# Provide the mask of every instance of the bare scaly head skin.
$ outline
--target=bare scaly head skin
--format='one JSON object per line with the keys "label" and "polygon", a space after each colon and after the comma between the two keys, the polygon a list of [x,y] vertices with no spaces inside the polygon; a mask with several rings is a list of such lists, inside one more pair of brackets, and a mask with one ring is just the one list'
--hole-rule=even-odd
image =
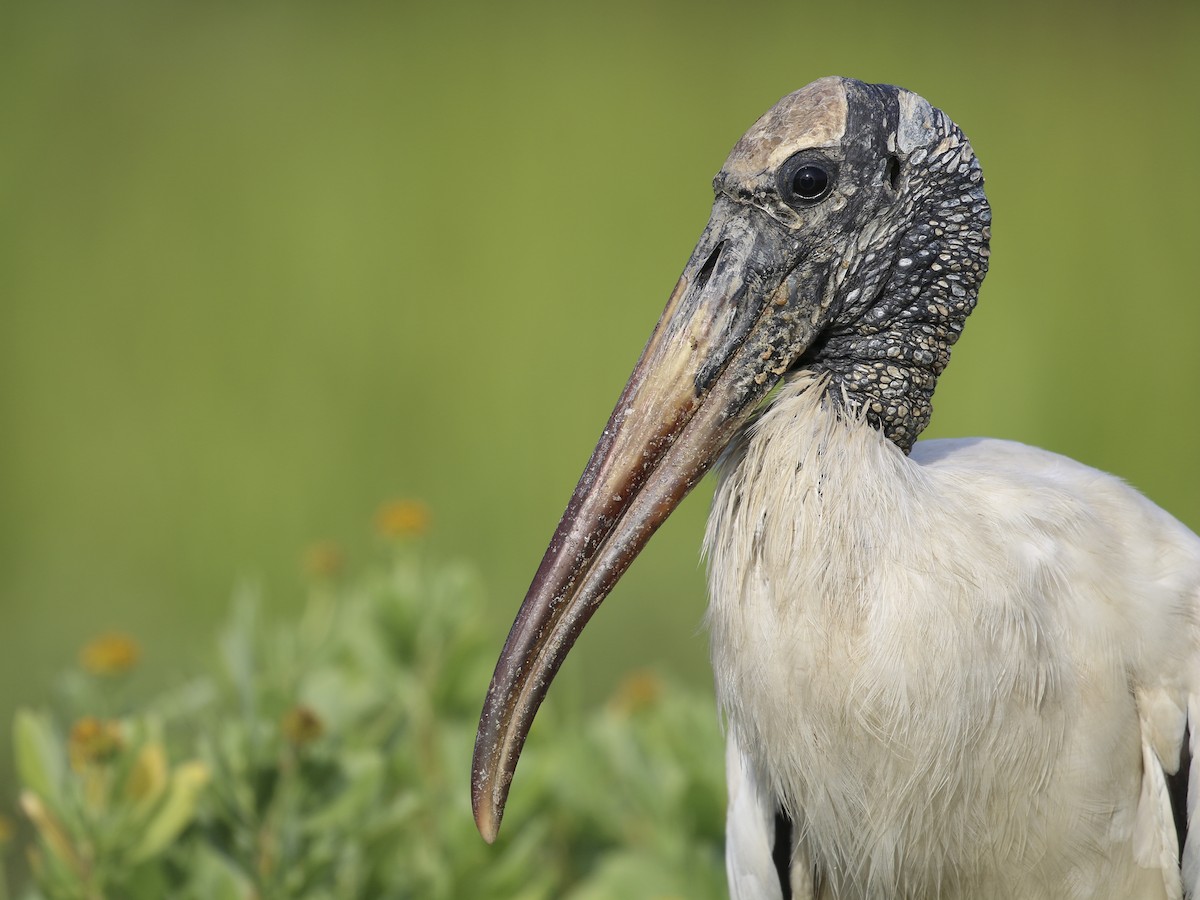
{"label": "bare scaly head skin", "polygon": [[754,123],[736,143],[722,168],[722,174],[727,178],[747,185],[765,176],[770,180],[787,159],[800,150],[836,147],[845,135],[849,110],[844,79],[827,76],[783,98]]}
{"label": "bare scaly head skin", "polygon": [[906,452],[928,419],[930,396],[985,273],[989,215],[978,165],[962,133],[939,111],[907,90],[826,77],[782,99],[739,140],[714,182],[716,198],[710,218],[568,504],[505,644],[481,714],[471,777],[476,823],[486,841],[494,841],[524,738],[552,679],[587,621],[660,524],[707,471],[779,379],[800,368],[828,375],[830,397],[862,409],[866,418]]}

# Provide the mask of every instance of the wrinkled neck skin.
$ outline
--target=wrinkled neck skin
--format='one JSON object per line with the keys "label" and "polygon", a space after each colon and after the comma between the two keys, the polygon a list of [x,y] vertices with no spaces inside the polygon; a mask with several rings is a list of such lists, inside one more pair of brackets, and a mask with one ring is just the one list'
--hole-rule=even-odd
{"label": "wrinkled neck skin", "polygon": [[[964,135],[936,109],[943,138],[933,147],[920,147],[904,158],[906,163],[925,163],[911,170],[926,183],[912,186],[910,204],[886,212],[865,229],[847,256],[852,262],[839,271],[837,321],[793,367],[829,377],[828,396],[836,404],[848,403],[861,410],[866,420],[907,454],[929,421],[937,378],[949,362],[950,352],[976,302],[978,290],[987,269],[991,214],[983,192],[982,171]],[[899,241],[883,247],[875,246],[878,236],[894,230],[900,233]],[[894,226],[897,216],[911,223],[907,228]]]}

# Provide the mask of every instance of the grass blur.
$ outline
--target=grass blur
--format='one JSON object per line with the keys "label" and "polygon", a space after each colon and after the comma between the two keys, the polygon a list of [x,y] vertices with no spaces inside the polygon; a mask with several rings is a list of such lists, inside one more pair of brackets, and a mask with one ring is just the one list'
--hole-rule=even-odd
{"label": "grass blur", "polygon": [[[265,625],[256,596],[243,593],[200,673],[169,681],[136,705],[122,699],[121,680],[135,664],[128,639],[103,638],[61,678],[59,699],[51,713],[17,712],[13,739],[23,815],[32,826],[18,841],[29,866],[28,885],[0,871],[0,896],[36,900],[253,900],[389,898],[512,900],[596,900],[724,897],[722,855],[724,794],[721,737],[711,698],[644,673],[631,675],[606,703],[584,715],[548,701],[544,727],[530,741],[507,828],[492,847],[479,839],[470,816],[467,778],[478,709],[478,682],[490,669],[488,628],[478,617],[478,578],[467,565],[432,561],[408,536],[395,538],[388,560],[353,572],[315,571],[301,611],[279,624]],[[0,839],[0,846],[13,840],[11,824],[0,819]]]}
{"label": "grass blur", "polygon": [[[419,496],[428,504],[433,551],[477,560],[488,592],[479,610],[495,652],[589,451],[708,213],[709,181],[742,131],[779,96],[831,72],[905,85],[947,110],[969,135],[983,163],[995,214],[992,274],[937,397],[932,435],[989,434],[1043,445],[1121,474],[1193,527],[1200,527],[1199,309],[1193,284],[1200,129],[1194,91],[1200,8],[1183,2],[1042,4],[720,3],[405,3],[9,1],[0,18],[0,590],[0,722],[19,702],[36,703],[89,637],[112,630],[136,636],[149,674],[195,664],[195,636],[212,630],[236,581],[251,578],[285,616],[306,548],[330,539],[360,561],[376,539],[365,524],[389,496]],[[708,490],[702,487],[667,524],[588,630],[555,690],[569,698],[608,696],[625,671],[653,664],[693,685],[707,684],[698,547]]]}

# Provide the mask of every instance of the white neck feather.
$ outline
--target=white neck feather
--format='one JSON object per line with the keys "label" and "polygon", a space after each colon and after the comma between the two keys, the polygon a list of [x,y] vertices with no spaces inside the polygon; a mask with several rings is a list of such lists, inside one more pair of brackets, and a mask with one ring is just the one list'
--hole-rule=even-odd
{"label": "white neck feather", "polygon": [[[796,818],[805,851],[827,877],[863,891],[835,891],[835,897],[909,896],[904,884],[947,884],[943,867],[981,865],[973,835],[1011,828],[1013,840],[1030,840],[1027,811],[1015,812],[1005,798],[1022,792],[1004,785],[1011,747],[991,746],[997,695],[1016,717],[1038,709],[1044,744],[1022,747],[1024,777],[1045,777],[1059,749],[1062,723],[1055,709],[1040,709],[1044,696],[1056,696],[1060,669],[1044,654],[1046,628],[1037,607],[1011,603],[1011,579],[1019,578],[986,518],[978,515],[973,494],[902,452],[843,402],[829,398],[825,379],[803,372],[788,382],[766,412],[731,448],[723,463],[705,538],[711,597],[708,615],[718,699],[731,731],[772,794]],[[922,833],[926,856],[896,845],[901,834]],[[988,764],[968,762],[978,752]]]}
{"label": "white neck feather", "polygon": [[719,481],[708,523],[704,548],[709,564],[712,605],[741,604],[753,591],[754,579],[786,573],[794,588],[768,590],[764,594],[794,605],[800,592],[824,603],[836,603],[839,618],[849,613],[844,604],[863,597],[843,581],[848,575],[868,570],[879,557],[879,540],[887,538],[888,524],[902,523],[909,514],[909,501],[924,473],[878,430],[868,425],[851,401],[835,402],[828,394],[828,378],[803,371],[786,383],[763,415],[733,443],[719,465]]}

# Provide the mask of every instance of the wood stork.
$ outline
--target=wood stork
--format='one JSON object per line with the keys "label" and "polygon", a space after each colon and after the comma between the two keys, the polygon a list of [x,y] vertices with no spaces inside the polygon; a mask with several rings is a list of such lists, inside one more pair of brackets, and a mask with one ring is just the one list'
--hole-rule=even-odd
{"label": "wood stork", "polygon": [[727,871],[734,898],[1133,900],[1200,896],[1200,828],[1183,837],[1197,798],[1179,807],[1200,706],[1200,538],[1117,479],[1057,455],[1010,442],[978,439],[914,442],[931,415],[930,398],[987,271],[990,215],[979,164],[966,138],[945,114],[908,90],[828,77],[782,99],[739,140],[716,178],[713,213],[591,457],[513,625],[486,698],[475,748],[472,803],[482,836],[494,840],[524,737],[556,671],[593,612],[663,520],[719,456],[720,477],[707,530],[711,647],[718,701],[727,724]]}

